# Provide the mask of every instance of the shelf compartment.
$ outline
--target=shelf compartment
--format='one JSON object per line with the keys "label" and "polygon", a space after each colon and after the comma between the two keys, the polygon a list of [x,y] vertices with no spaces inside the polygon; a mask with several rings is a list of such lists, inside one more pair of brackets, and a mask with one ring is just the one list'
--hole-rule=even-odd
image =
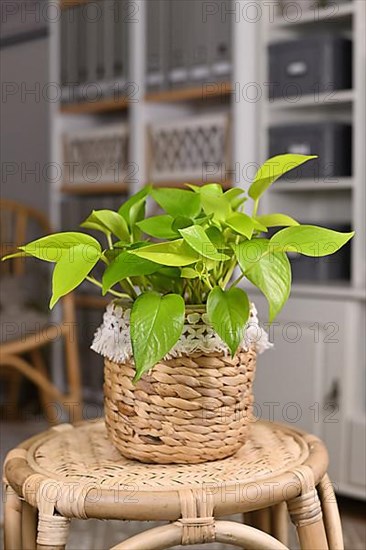
{"label": "shelf compartment", "polygon": [[329,106],[340,105],[340,106],[352,104],[355,96],[353,90],[339,90],[335,91],[323,92],[317,95],[315,94],[308,94],[301,97],[295,101],[296,98],[289,98],[285,99],[283,98],[271,100],[268,100],[268,107],[271,109],[286,109],[311,108],[321,108]]}
{"label": "shelf compartment", "polygon": [[317,182],[313,180],[303,179],[305,180],[298,180],[297,182],[291,183],[284,181],[278,181],[271,187],[271,192],[281,193],[282,192],[295,192],[318,191],[320,192],[330,190],[338,191],[351,190],[354,184],[353,178],[341,178],[337,181],[321,181]]}
{"label": "shelf compartment", "polygon": [[275,26],[280,27],[288,27],[322,23],[339,21],[351,19],[354,13],[354,2],[348,2],[346,3],[337,5],[333,4],[327,8],[319,8],[316,10],[303,11],[301,18],[291,21],[286,20],[280,16],[275,17]]}
{"label": "shelf compartment", "polygon": [[[177,102],[181,101],[204,100],[212,98],[218,98],[226,96],[232,92],[233,88],[232,84],[228,82],[203,84],[199,86],[168,90],[164,90],[148,93],[145,98],[147,102]],[[212,89],[207,89],[207,86],[212,86]]]}
{"label": "shelf compartment", "polygon": [[123,97],[116,100],[112,98],[99,100],[95,102],[80,102],[76,103],[64,104],[61,106],[60,111],[63,114],[72,115],[99,114],[108,112],[126,110],[129,104],[128,99]]}
{"label": "shelf compartment", "polygon": [[72,184],[64,184],[61,188],[61,192],[65,194],[74,195],[90,195],[99,194],[97,195],[106,194],[119,194],[123,195],[129,193],[129,185],[126,183],[109,183],[87,184],[83,183],[77,184],[78,183]]}

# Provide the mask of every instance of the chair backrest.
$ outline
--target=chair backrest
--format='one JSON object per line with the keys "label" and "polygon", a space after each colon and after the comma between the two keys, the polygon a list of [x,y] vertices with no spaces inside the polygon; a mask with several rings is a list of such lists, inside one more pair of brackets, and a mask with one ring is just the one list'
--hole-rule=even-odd
{"label": "chair backrest", "polygon": [[[46,215],[30,206],[18,202],[10,199],[0,199],[0,252],[1,256],[15,252],[18,247],[33,238],[38,238],[53,231]],[[0,267],[0,274],[6,274],[23,275],[26,269],[24,258],[17,258],[10,262],[1,262]]]}

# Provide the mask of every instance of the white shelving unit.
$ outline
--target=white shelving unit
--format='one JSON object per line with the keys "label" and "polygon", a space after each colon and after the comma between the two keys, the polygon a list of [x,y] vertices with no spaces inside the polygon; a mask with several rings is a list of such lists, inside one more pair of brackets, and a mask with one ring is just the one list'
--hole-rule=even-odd
{"label": "white shelving unit", "polygon": [[[256,397],[262,402],[278,401],[281,406],[275,416],[284,421],[283,412],[290,401],[296,400],[296,385],[312,387],[305,402],[299,397],[302,415],[299,421],[304,427],[316,433],[326,441],[331,457],[331,475],[339,492],[365,498],[366,481],[364,476],[366,417],[366,403],[364,394],[359,389],[365,382],[365,346],[364,342],[366,289],[365,192],[366,108],[365,104],[366,90],[365,83],[366,49],[365,39],[366,3],[362,0],[355,0],[337,5],[333,1],[328,9],[303,12],[291,22],[279,14],[272,20],[263,16],[259,31],[259,69],[258,82],[266,82],[267,68],[267,47],[269,43],[303,36],[308,32],[335,32],[353,38],[353,89],[329,93],[303,96],[294,100],[261,100],[258,107],[260,126],[257,135],[261,161],[268,157],[268,130],[271,125],[325,121],[347,121],[353,126],[353,177],[321,181],[301,180],[291,183],[278,181],[262,204],[263,211],[289,212],[302,221],[307,220],[320,225],[334,222],[349,223],[357,233],[352,245],[351,281],[347,283],[307,284],[294,283],[292,297],[279,317],[273,356],[263,356],[260,361]],[[270,388],[267,381],[274,369],[277,382]],[[329,416],[330,400],[336,403],[337,411]],[[261,311],[266,307],[259,295],[257,303]],[[334,330],[334,337],[329,337],[327,330]],[[295,336],[288,336],[291,329]]]}
{"label": "white shelving unit", "polygon": [[[129,191],[133,192],[146,183],[148,150],[146,128],[152,121],[191,116],[202,113],[225,112],[231,116],[233,165],[223,169],[231,175],[233,185],[245,186],[260,162],[267,157],[267,129],[274,122],[315,120],[345,120],[353,123],[353,176],[335,181],[316,182],[307,180],[294,183],[278,182],[263,205],[263,210],[286,211],[302,219],[311,212],[314,221],[324,225],[333,221],[349,222],[357,232],[352,255],[351,284],[318,285],[296,284],[288,305],[279,319],[280,340],[275,341],[276,350],[259,359],[257,387],[257,400],[289,403],[296,394],[295,387],[301,385],[308,387],[307,399],[320,407],[319,418],[310,422],[304,417],[300,423],[325,438],[334,462],[332,476],[340,492],[362,497],[366,484],[361,478],[361,466],[357,462],[349,472],[349,449],[360,451],[360,435],[366,424],[366,402],[359,389],[364,381],[365,290],[366,286],[365,204],[366,144],[365,127],[366,1],[362,0],[340,3],[338,7],[305,13],[295,21],[284,20],[274,6],[276,2],[257,3],[262,16],[253,24],[253,1],[239,0],[235,1],[235,23],[233,27],[233,78],[231,83],[223,83],[214,94],[204,95],[202,87],[146,94],[144,79],[145,68],[146,0],[135,0],[139,20],[131,26],[129,38],[129,79],[136,84],[138,92],[133,102],[121,98],[118,102],[107,100],[97,104],[53,106],[52,161],[63,167],[61,139],[65,131],[96,126],[106,121],[128,120],[130,129],[130,161],[139,169]],[[303,97],[293,102],[267,99],[267,46],[270,41],[305,33],[320,27],[330,30],[334,27],[352,38],[354,42],[354,85],[352,90]],[[59,83],[59,30],[57,22],[51,25],[51,80]],[[337,423],[328,423],[323,404],[333,387],[338,388],[339,412],[336,416]],[[60,223],[59,206],[64,188],[59,179],[52,189],[52,218],[57,227]],[[291,323],[300,328],[304,336],[297,342],[283,339],[283,329]],[[336,324],[339,343],[328,344],[329,333],[329,323]],[[267,315],[263,299],[254,293],[259,310]],[[250,95],[250,88],[259,90],[259,96],[253,99]],[[321,326],[316,338],[316,322]],[[112,192],[118,193],[118,186]]]}

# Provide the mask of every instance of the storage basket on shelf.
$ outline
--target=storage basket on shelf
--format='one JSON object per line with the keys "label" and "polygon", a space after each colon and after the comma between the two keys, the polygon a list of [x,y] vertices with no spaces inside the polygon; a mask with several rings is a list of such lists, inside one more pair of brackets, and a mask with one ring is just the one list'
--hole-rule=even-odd
{"label": "storage basket on shelf", "polygon": [[149,126],[149,146],[150,150],[149,171],[149,179],[155,183],[194,181],[200,180],[204,183],[222,181],[226,180],[226,174],[231,168],[231,153],[229,116],[223,112],[210,114],[160,122],[155,122]]}
{"label": "storage basket on shelf", "polygon": [[206,321],[204,309],[187,309],[184,331],[180,339],[169,355],[158,363],[135,384],[132,379],[136,375],[129,336],[129,309],[125,309],[117,302],[112,302],[107,308],[102,325],[97,332],[91,348],[105,356],[104,387],[105,416],[107,431],[112,442],[125,457],[151,463],[197,463],[225,458],[235,453],[246,439],[252,418],[253,400],[252,386],[255,372],[256,354],[270,347],[266,333],[259,328],[254,305],[251,311],[251,317],[244,341],[235,356],[231,358],[226,346]]}
{"label": "storage basket on shelf", "polygon": [[65,181],[68,185],[85,183],[90,184],[109,184],[126,182],[129,168],[128,160],[129,134],[128,123],[121,123],[86,129],[68,133],[64,137],[64,150],[65,168],[71,167],[65,170]]}

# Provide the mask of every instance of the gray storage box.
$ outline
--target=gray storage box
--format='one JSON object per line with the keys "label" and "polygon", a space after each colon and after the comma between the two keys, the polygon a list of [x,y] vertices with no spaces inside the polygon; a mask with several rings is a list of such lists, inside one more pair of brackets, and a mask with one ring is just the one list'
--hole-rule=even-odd
{"label": "gray storage box", "polygon": [[342,37],[330,34],[325,34],[302,39],[276,43],[269,46],[269,98],[276,98],[301,97],[308,94],[314,94],[352,88],[352,42]]}
{"label": "gray storage box", "polygon": [[282,154],[288,153],[310,155],[318,155],[319,158],[311,161],[290,172],[283,178],[296,184],[296,180],[303,178],[312,178],[319,179],[341,177],[347,177],[352,175],[352,126],[345,124],[328,122],[324,123],[280,126],[269,128],[269,152],[271,157]]}
{"label": "gray storage box", "polygon": [[164,89],[168,86],[167,77],[168,60],[169,48],[169,3],[165,0],[149,0],[147,3],[147,29],[146,52],[146,87],[148,91]]}

